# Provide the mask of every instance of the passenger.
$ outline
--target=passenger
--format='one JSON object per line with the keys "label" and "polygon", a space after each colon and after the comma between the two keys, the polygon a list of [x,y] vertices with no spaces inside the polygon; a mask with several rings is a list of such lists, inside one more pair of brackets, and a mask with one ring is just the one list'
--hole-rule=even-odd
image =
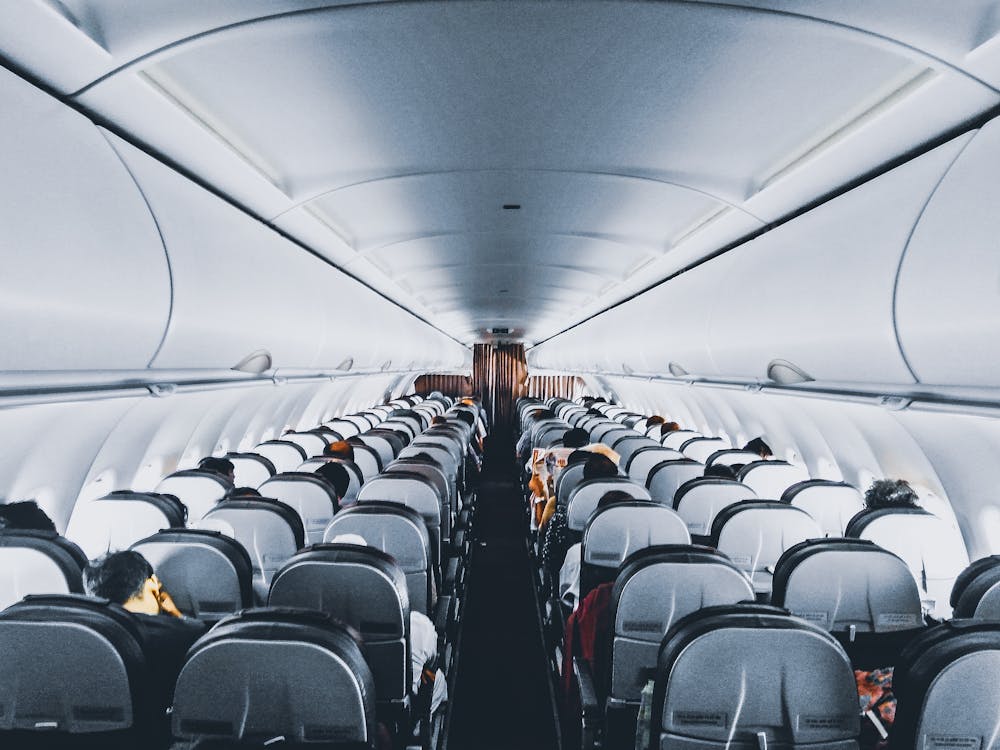
{"label": "passenger", "polygon": [[761,458],[765,460],[773,456],[773,452],[769,445],[764,441],[762,437],[756,437],[748,442],[743,448],[742,450],[758,454]]}
{"label": "passenger", "polygon": [[83,572],[84,589],[89,595],[103,598],[120,605],[133,614],[143,641],[142,645],[157,691],[158,705],[166,707],[170,705],[173,688],[189,648],[208,628],[201,621],[183,616],[156,576],[150,563],[138,552],[128,550],[111,553],[91,562]]}
{"label": "passenger", "polygon": [[354,461],[354,448],[352,444],[344,440],[340,440],[331,443],[323,450],[323,456],[337,458]]}
{"label": "passenger", "polygon": [[233,464],[230,460],[224,458],[208,456],[200,460],[198,466],[200,470],[212,472],[227,479],[231,484],[235,484],[235,468]]}
{"label": "passenger", "polygon": [[261,497],[261,493],[255,488],[245,486],[243,487],[235,487],[227,492],[223,499],[227,500],[242,497]]}
{"label": "passenger", "polygon": [[655,425],[662,425],[666,422],[665,418],[659,415],[655,415],[648,417],[645,421],[644,426],[645,430],[647,430]]}
{"label": "passenger", "polygon": [[446,417],[442,415],[438,415],[433,417],[431,423],[432,426],[447,425],[448,421]]}
{"label": "passenger", "polygon": [[664,436],[672,432],[679,431],[682,427],[675,421],[669,421],[662,424],[660,428],[660,437]]}
{"label": "passenger", "polygon": [[549,449],[532,463],[531,470],[532,475],[528,485],[531,492],[531,503],[535,527],[540,529],[551,516],[555,509],[555,484],[560,473],[569,465],[569,457],[586,445],[589,439],[588,433],[580,428],[572,428],[563,435],[563,447]]}
{"label": "passenger", "polygon": [[37,504],[35,500],[29,500],[10,503],[0,504],[0,529],[6,528],[13,529],[47,531],[56,532],[56,528],[52,520]]}
{"label": "passenger", "polygon": [[733,466],[722,464],[713,464],[706,467],[704,473],[704,477],[712,477],[735,480],[737,476]]}
{"label": "passenger", "polygon": [[893,508],[910,508],[919,507],[917,494],[905,480],[881,479],[873,482],[866,492],[864,498],[866,508],[870,509]]}
{"label": "passenger", "polygon": [[[533,446],[536,426],[543,420],[552,419],[556,418],[555,413],[548,409],[542,409],[531,414],[529,423],[524,431],[521,435],[516,446],[516,454],[519,465],[527,462],[531,457],[528,453]],[[466,416],[474,421],[472,415],[467,412],[460,412],[458,416],[461,417]]]}
{"label": "passenger", "polygon": [[[414,698],[422,695],[421,687],[426,691],[433,685],[430,704],[430,715],[436,713],[448,695],[447,683],[444,674],[437,666],[438,657],[437,648],[437,632],[431,620],[421,612],[410,610],[410,646],[412,665],[412,691]],[[331,543],[368,546],[367,542],[361,535],[348,533],[335,536],[331,539]]]}
{"label": "passenger", "polygon": [[337,497],[338,505],[348,493],[350,486],[350,478],[347,468],[341,464],[334,462],[327,462],[316,469],[314,473],[326,481],[334,490]]}
{"label": "passenger", "polygon": [[563,437],[563,446],[567,448],[579,449],[587,445],[589,441],[589,435],[586,430],[579,428],[572,428],[565,433]]}

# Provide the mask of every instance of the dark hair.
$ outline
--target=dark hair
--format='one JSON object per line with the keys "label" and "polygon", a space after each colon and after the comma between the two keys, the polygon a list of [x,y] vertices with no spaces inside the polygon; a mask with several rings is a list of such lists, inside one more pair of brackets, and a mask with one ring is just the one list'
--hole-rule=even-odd
{"label": "dark hair", "polygon": [[212,472],[220,475],[228,479],[230,475],[235,474],[235,468],[233,463],[229,460],[224,458],[208,456],[199,461],[198,468],[202,470]]}
{"label": "dark hair", "polygon": [[0,528],[49,531],[55,532],[56,528],[52,520],[37,504],[35,500],[29,500],[4,504],[0,504]]}
{"label": "dark hair", "polygon": [[873,482],[866,492],[864,499],[866,507],[870,509],[902,507],[918,507],[917,494],[905,480],[881,479]]}
{"label": "dark hair", "polygon": [[709,466],[704,470],[704,477],[715,477],[729,479],[736,479],[736,473],[732,466],[717,463]]}
{"label": "dark hair", "polygon": [[748,442],[743,448],[743,450],[755,453],[759,455],[764,459],[773,455],[772,448],[764,441],[762,437],[756,437]]}
{"label": "dark hair", "polygon": [[456,414],[457,418],[465,422],[469,427],[474,427],[476,419],[473,414],[466,410],[461,410]]}
{"label": "dark hair", "polygon": [[584,480],[603,478],[610,478],[618,476],[618,468],[612,460],[603,454],[592,453],[592,455],[588,458],[584,467],[583,476]]}
{"label": "dark hair", "polygon": [[580,463],[584,463],[594,454],[590,451],[578,449],[568,455],[566,462],[566,467]]}
{"label": "dark hair", "polygon": [[654,415],[649,417],[645,420],[645,424],[646,428],[648,428],[658,424],[661,425],[665,423],[665,418],[659,415]]}
{"label": "dark hair", "polygon": [[354,449],[351,444],[344,440],[338,440],[327,445],[323,452],[323,455],[351,460],[354,461]]}
{"label": "dark hair", "polygon": [[448,423],[447,418],[442,415],[437,415],[432,418],[431,423],[433,425],[444,425]]}
{"label": "dark hair", "polygon": [[107,599],[118,604],[124,604],[129,600],[141,594],[145,583],[154,573],[152,566],[141,554],[132,550],[127,550],[107,554],[100,558],[90,562],[83,572],[84,587],[88,594]]}
{"label": "dark hair", "polygon": [[324,463],[314,471],[334,488],[338,498],[342,499],[347,494],[350,484],[350,477],[346,468],[341,464],[332,461]]}
{"label": "dark hair", "polygon": [[572,428],[563,435],[563,445],[568,448],[581,448],[589,443],[589,433],[585,430],[581,428]]}
{"label": "dark hair", "polygon": [[662,424],[660,428],[660,435],[662,436],[681,429],[680,425],[675,421],[669,421]]}
{"label": "dark hair", "polygon": [[602,495],[597,504],[596,509],[600,510],[616,503],[637,501],[631,494],[621,490],[612,490]]}
{"label": "dark hair", "polygon": [[425,452],[419,452],[407,457],[411,461],[423,464],[432,465],[438,465],[438,463],[433,456]]}
{"label": "dark hair", "polygon": [[241,497],[261,497],[261,493],[255,488],[243,486],[245,487],[235,487],[227,492],[224,499],[229,499]]}

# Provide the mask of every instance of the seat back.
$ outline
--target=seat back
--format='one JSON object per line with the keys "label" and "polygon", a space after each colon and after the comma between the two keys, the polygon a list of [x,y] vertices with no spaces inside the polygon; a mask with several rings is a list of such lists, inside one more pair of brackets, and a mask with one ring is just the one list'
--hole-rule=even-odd
{"label": "seat back", "polygon": [[907,564],[920,590],[925,609],[939,620],[951,617],[950,593],[959,574],[969,564],[968,553],[960,531],[945,521],[919,508],[885,508],[860,512],[848,525],[846,536],[870,540],[900,557]]}
{"label": "seat back", "polygon": [[403,472],[383,474],[366,483],[359,495],[359,504],[371,501],[386,501],[400,503],[412,509],[421,515],[430,535],[433,562],[437,564],[441,558],[441,547],[443,536],[441,499],[434,487],[421,476]]}
{"label": "seat back", "polygon": [[750,463],[756,462],[761,460],[759,454],[753,452],[740,449],[722,449],[716,451],[709,455],[705,461],[706,467],[714,465],[737,466],[744,466]]}
{"label": "seat back", "polygon": [[441,467],[435,464],[429,464],[406,458],[401,458],[396,460],[386,468],[386,473],[408,473],[421,476],[434,487],[439,496],[443,500],[442,513],[446,507],[449,511],[449,529],[451,525],[451,517],[457,510],[457,500],[451,496],[452,489]]}
{"label": "seat back", "polygon": [[822,533],[815,521],[803,510],[775,501],[745,501],[725,508],[716,516],[712,530],[712,545],[729,557],[735,565],[748,575],[757,593],[767,595],[771,592],[772,579],[776,564],[786,550],[803,541],[822,537]]}
{"label": "seat back", "polygon": [[683,458],[681,459],[662,461],[655,466],[648,472],[646,485],[655,501],[668,507],[673,507],[675,493],[688,480],[703,476],[704,465],[691,459]]}
{"label": "seat back", "polygon": [[[325,425],[343,436],[345,440],[361,433],[362,429],[355,420],[345,418],[343,419],[335,419],[325,423]],[[369,429],[366,419],[364,429]]]}
{"label": "seat back", "polygon": [[273,499],[251,498],[241,498],[221,502],[202,519],[203,527],[219,529],[236,539],[249,553],[253,570],[253,588],[257,602],[265,601],[272,579],[282,565],[304,545],[304,530],[298,513],[286,504]]}
{"label": "seat back", "polygon": [[697,536],[710,536],[714,519],[722,509],[739,502],[757,497],[753,490],[738,481],[704,476],[689,480],[680,486],[674,496],[673,507],[684,521],[690,534]]}
{"label": "seat back", "polygon": [[191,742],[206,741],[205,747],[227,747],[240,742],[256,747],[280,737],[325,748],[373,748],[376,733],[374,680],[355,636],[348,627],[319,612],[270,608],[245,611],[224,620],[193,645],[177,680],[172,717],[173,737]]}
{"label": "seat back", "polygon": [[89,559],[94,559],[110,551],[116,551],[128,548],[132,543],[164,528],[184,526],[183,508],[166,498],[154,493],[142,493],[126,491],[117,491],[98,499],[77,503],[67,528],[66,536],[78,545]]}
{"label": "seat back", "polygon": [[88,561],[82,550],[74,543],[54,532],[32,530],[0,529],[0,610],[31,594],[44,594],[83,593],[82,572]]}
{"label": "seat back", "polygon": [[583,479],[584,463],[578,463],[565,467],[559,474],[555,483],[555,488],[558,506],[564,508],[567,506],[570,496],[577,486],[584,481]]}
{"label": "seat back", "polygon": [[624,561],[616,578],[612,594],[610,616],[612,627],[611,664],[607,694],[612,703],[637,703],[649,673],[656,665],[658,650],[665,634],[677,620],[703,607],[753,600],[753,590],[746,576],[723,555],[707,547],[684,545],[667,545],[638,550]]}
{"label": "seat back", "polygon": [[430,535],[419,513],[401,504],[379,501],[370,501],[342,511],[335,516],[325,530],[323,541],[330,542],[337,536],[345,534],[356,534],[362,537],[368,545],[389,555],[397,562],[405,576],[411,610],[431,616],[433,574]]}
{"label": "seat back", "polygon": [[809,480],[790,485],[780,497],[781,501],[803,509],[813,517],[828,537],[839,537],[843,535],[849,521],[858,513],[865,509],[862,494],[853,486],[847,483],[824,480]]}
{"label": "seat back", "polygon": [[583,535],[581,551],[580,601],[598,584],[614,581],[620,567],[624,560],[637,551],[651,546],[673,544],[689,545],[690,537],[683,522],[675,512],[665,507],[647,502],[619,502],[595,511],[588,521]]}
{"label": "seat back", "polygon": [[383,423],[380,427],[372,430],[365,434],[372,437],[378,437],[384,439],[391,446],[393,456],[398,456],[400,452],[404,448],[410,443],[412,439],[409,433],[401,429],[394,428],[387,423]]}
{"label": "seat back", "polygon": [[627,470],[631,458],[637,451],[643,448],[661,448],[657,442],[638,434],[632,433],[632,434],[620,436],[611,448],[620,455],[620,466]]}
{"label": "seat back", "polygon": [[611,433],[622,429],[621,424],[606,418],[598,418],[596,422],[589,426],[590,438],[592,442],[603,442],[604,437]]}
{"label": "seat back", "polygon": [[156,488],[156,492],[171,494],[179,498],[186,507],[188,522],[194,522],[203,517],[234,486],[225,478],[213,472],[195,469],[177,471],[162,479]]}
{"label": "seat back", "polygon": [[[842,647],[828,633],[775,607],[747,604],[703,608],[677,621],[665,637],[658,658],[652,705],[651,747],[702,750],[778,748],[788,749],[856,750],[859,730],[858,697],[852,667]],[[694,684],[706,685],[704,689],[692,690]]]}
{"label": "seat back", "polygon": [[255,446],[254,452],[270,460],[277,473],[292,471],[304,460],[308,458],[308,454],[305,449],[300,446],[295,442],[286,440],[269,440]]}
{"label": "seat back", "polygon": [[72,739],[92,739],[99,746],[130,748],[149,743],[155,720],[154,689],[142,648],[142,638],[130,613],[108,601],[75,595],[30,596],[0,612],[0,707],[0,746],[42,747],[69,746]]}
{"label": "seat back", "polygon": [[315,457],[306,460],[299,465],[294,473],[315,474],[316,470],[326,463],[338,463],[344,466],[347,471],[349,482],[347,491],[344,497],[340,499],[339,505],[351,505],[355,503],[363,481],[362,472],[352,460],[330,457]]}
{"label": "seat back", "polygon": [[581,536],[585,529],[588,521],[596,509],[599,501],[608,492],[619,490],[627,493],[637,500],[650,501],[650,494],[646,489],[624,477],[584,480],[572,492],[569,497],[567,507],[567,528]]}
{"label": "seat back", "polygon": [[307,608],[322,611],[358,630],[364,639],[366,655],[373,674],[379,701],[402,702],[410,692],[409,605],[405,575],[393,558],[378,549],[347,544],[319,544],[302,551],[291,558],[274,577],[268,599],[268,606]]}
{"label": "seat back", "polygon": [[993,555],[973,562],[956,578],[950,598],[950,602],[956,618],[970,618],[974,617],[1000,620],[1000,555]]}
{"label": "seat back", "polygon": [[660,444],[664,447],[679,451],[682,445],[690,439],[703,436],[702,434],[692,430],[677,430],[661,435]]}
{"label": "seat back", "polygon": [[627,460],[623,459],[622,462],[629,477],[647,487],[649,472],[657,465],[665,461],[682,459],[685,457],[679,451],[663,448],[658,445],[649,445],[638,448]]}
{"label": "seat back", "polygon": [[235,479],[234,485],[238,487],[251,487],[256,488],[270,477],[277,473],[274,464],[264,456],[254,453],[241,453],[229,452],[224,457],[233,463]]}
{"label": "seat back", "polygon": [[143,555],[152,567],[179,610],[185,615],[209,622],[215,622],[230,614],[254,605],[252,585],[253,569],[249,554],[239,542],[216,531],[196,529],[166,529],[135,543],[131,548]]}
{"label": "seat back", "polygon": [[363,443],[377,452],[381,463],[383,467],[387,466],[396,456],[396,450],[393,443],[386,437],[382,435],[367,433],[363,433],[358,436]]}
{"label": "seat back", "polygon": [[687,440],[681,445],[680,450],[683,455],[694,460],[705,463],[709,457],[718,451],[726,449],[730,447],[729,442],[723,438],[719,437],[695,437]]}
{"label": "seat back", "polygon": [[834,633],[886,633],[917,628],[922,625],[921,599],[906,564],[895,555],[866,540],[830,538],[803,542],[788,549],[775,566],[771,599],[775,605],[787,608],[793,614]]}
{"label": "seat back", "polygon": [[378,452],[372,448],[366,445],[354,445],[354,462],[362,473],[362,483],[378,475],[384,469]]}
{"label": "seat back", "polygon": [[263,496],[275,498],[295,510],[298,514],[303,525],[306,545],[322,542],[324,530],[339,508],[336,493],[329,483],[314,473],[306,472],[286,472],[274,476],[259,487]]}
{"label": "seat back", "polygon": [[810,479],[808,471],[803,467],[776,460],[758,461],[746,465],[739,471],[738,479],[756,492],[758,497],[767,498],[780,498],[786,490],[793,485]]}

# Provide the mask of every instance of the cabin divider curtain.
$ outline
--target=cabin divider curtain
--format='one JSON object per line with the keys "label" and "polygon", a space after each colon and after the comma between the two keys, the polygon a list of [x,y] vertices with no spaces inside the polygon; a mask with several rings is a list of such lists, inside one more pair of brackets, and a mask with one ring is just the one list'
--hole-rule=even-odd
{"label": "cabin divider curtain", "polygon": [[435,391],[450,396],[457,396],[462,397],[474,395],[472,380],[469,376],[446,374],[426,374],[418,377],[414,383],[414,392],[419,395],[426,396]]}
{"label": "cabin divider curtain", "polygon": [[517,399],[526,394],[527,368],[523,344],[477,344],[474,348],[473,371],[473,385],[477,395],[481,398],[490,420],[495,429],[513,429],[516,413],[515,404]]}

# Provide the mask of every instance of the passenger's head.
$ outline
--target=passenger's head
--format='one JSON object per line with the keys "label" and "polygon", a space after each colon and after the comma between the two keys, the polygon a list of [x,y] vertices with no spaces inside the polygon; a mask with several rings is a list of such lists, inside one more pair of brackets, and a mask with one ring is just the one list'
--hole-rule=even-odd
{"label": "passenger's head", "polygon": [[350,485],[350,477],[346,468],[341,464],[332,461],[325,463],[318,468],[314,472],[328,482],[334,489],[339,499],[345,498]]}
{"label": "passenger's head", "polygon": [[161,584],[154,574],[152,566],[140,553],[131,550],[127,550],[108,554],[90,563],[83,572],[83,580],[85,591],[90,595],[106,599],[123,606],[130,611],[138,613],[156,615],[161,613],[160,600],[162,596]]}
{"label": "passenger's head", "polygon": [[763,459],[770,458],[773,454],[772,450],[770,447],[760,436],[749,441],[743,448],[743,450],[758,454]]}
{"label": "passenger's head", "polygon": [[201,459],[198,465],[199,469],[217,474],[225,478],[232,483],[235,482],[235,468],[233,463],[229,460],[225,458],[215,457],[211,456]]}
{"label": "passenger's head", "polygon": [[736,474],[731,466],[723,464],[713,464],[705,468],[704,475],[706,477],[712,477],[728,479],[736,479]]}
{"label": "passenger's head", "polygon": [[619,490],[614,490],[605,493],[599,500],[596,507],[599,510],[614,504],[622,502],[631,502],[637,500],[633,496],[626,492]]}
{"label": "passenger's head", "polygon": [[572,428],[563,435],[563,445],[568,448],[581,448],[589,443],[589,435],[586,430],[579,428]]}
{"label": "passenger's head", "polygon": [[669,421],[663,423],[660,427],[660,434],[661,436],[677,431],[681,429],[680,425],[675,421]]}
{"label": "passenger's head", "polygon": [[328,445],[324,450],[323,455],[333,457],[354,461],[354,449],[351,444],[344,440],[338,440]]}
{"label": "passenger's head", "polygon": [[431,423],[433,425],[448,425],[448,419],[442,415],[437,415],[432,418]]}
{"label": "passenger's head", "polygon": [[466,423],[469,427],[473,427],[475,424],[475,418],[472,413],[465,410],[462,410],[457,413],[457,418]]}
{"label": "passenger's head", "polygon": [[645,426],[647,429],[655,425],[661,425],[665,423],[665,418],[659,415],[654,415],[647,418],[645,422]]}
{"label": "passenger's head", "polygon": [[246,486],[242,487],[235,487],[227,492],[224,499],[231,499],[243,497],[252,497],[257,498],[261,497],[261,493],[255,488]]}
{"label": "passenger's head", "polygon": [[49,517],[37,504],[34,500],[2,504],[0,504],[0,528],[48,531],[55,532],[56,528],[53,522]]}
{"label": "passenger's head", "polygon": [[618,476],[618,469],[615,463],[609,458],[601,454],[591,454],[584,465],[583,476],[584,480],[604,478],[612,478]]}
{"label": "passenger's head", "polygon": [[918,507],[918,498],[916,493],[905,480],[881,479],[873,482],[866,492],[864,497],[865,505],[869,509]]}
{"label": "passenger's head", "polygon": [[566,467],[579,463],[585,463],[594,454],[590,451],[578,449],[568,455],[566,462]]}

